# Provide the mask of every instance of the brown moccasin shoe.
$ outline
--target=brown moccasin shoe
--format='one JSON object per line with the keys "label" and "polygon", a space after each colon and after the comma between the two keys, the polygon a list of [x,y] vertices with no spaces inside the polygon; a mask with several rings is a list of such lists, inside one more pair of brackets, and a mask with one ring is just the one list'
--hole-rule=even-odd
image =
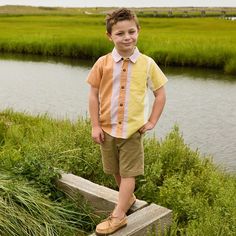
{"label": "brown moccasin shoe", "polygon": [[96,230],[96,235],[101,236],[109,235],[126,226],[127,224],[127,218],[126,216],[122,219],[121,220],[116,217],[115,217],[111,215],[105,220],[99,224],[97,225]]}

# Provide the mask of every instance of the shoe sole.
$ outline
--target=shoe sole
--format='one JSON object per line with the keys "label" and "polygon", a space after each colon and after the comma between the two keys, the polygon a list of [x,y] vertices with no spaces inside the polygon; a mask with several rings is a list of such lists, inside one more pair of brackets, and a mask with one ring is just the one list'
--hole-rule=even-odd
{"label": "shoe sole", "polygon": [[127,224],[126,224],[124,225],[123,225],[115,230],[116,231],[113,231],[109,233],[99,233],[95,231],[95,234],[98,236],[107,236],[112,234],[123,228],[127,226]]}

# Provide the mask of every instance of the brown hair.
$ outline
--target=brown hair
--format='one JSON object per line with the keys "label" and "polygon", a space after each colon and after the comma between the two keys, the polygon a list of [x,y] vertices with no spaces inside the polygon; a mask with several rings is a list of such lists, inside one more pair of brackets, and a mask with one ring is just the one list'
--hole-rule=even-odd
{"label": "brown hair", "polygon": [[112,30],[112,26],[116,24],[117,22],[127,20],[134,20],[138,29],[140,28],[139,23],[137,17],[134,12],[126,8],[120,8],[110,13],[108,13],[106,17],[106,29],[109,34],[111,34]]}

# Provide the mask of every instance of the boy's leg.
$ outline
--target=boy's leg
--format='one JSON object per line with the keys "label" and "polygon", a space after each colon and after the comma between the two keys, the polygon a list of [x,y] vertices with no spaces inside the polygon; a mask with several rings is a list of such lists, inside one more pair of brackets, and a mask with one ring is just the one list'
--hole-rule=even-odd
{"label": "boy's leg", "polygon": [[118,176],[118,184],[120,178],[121,182],[120,180],[119,196],[118,203],[114,210],[113,211],[112,215],[109,217],[103,222],[97,225],[96,230],[96,234],[99,235],[107,235],[114,232],[119,229],[127,225],[127,221],[126,212],[130,206],[130,199],[132,196],[135,186],[135,178],[133,177],[123,178]]}
{"label": "boy's leg", "polygon": [[[140,133],[136,132],[131,138],[126,140],[122,139],[116,139],[107,134],[107,139],[105,136],[105,142],[101,146],[103,160],[103,164],[105,173],[114,175],[116,182],[119,187],[119,196],[117,205],[113,211],[112,215],[108,217],[105,221],[97,225],[96,230],[96,235],[107,235],[114,232],[122,227],[127,226],[127,220],[126,213],[130,207],[135,201],[136,199],[133,194],[135,187],[135,176],[143,174],[143,152],[142,139]],[[118,173],[120,174],[113,174]]]}
{"label": "boy's leg", "polygon": [[130,207],[130,199],[132,198],[135,187],[135,177],[131,177],[125,178],[121,177],[120,185],[119,190],[119,194],[118,203],[113,212],[112,215],[120,219],[124,218],[124,217],[126,213]]}

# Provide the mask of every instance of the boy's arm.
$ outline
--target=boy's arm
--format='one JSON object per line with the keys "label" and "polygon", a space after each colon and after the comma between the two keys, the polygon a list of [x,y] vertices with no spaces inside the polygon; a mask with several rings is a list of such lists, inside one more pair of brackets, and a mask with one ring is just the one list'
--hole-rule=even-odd
{"label": "boy's arm", "polygon": [[91,120],[92,130],[92,137],[95,142],[99,144],[101,144],[104,140],[104,134],[99,122],[99,89],[92,86],[90,87],[89,100],[89,111]]}
{"label": "boy's arm", "polygon": [[162,112],[165,104],[166,98],[164,86],[161,87],[153,92],[155,97],[155,99],[153,103],[152,110],[151,114],[147,123],[142,127],[139,130],[140,133],[145,133],[145,132],[154,128],[161,115]]}

